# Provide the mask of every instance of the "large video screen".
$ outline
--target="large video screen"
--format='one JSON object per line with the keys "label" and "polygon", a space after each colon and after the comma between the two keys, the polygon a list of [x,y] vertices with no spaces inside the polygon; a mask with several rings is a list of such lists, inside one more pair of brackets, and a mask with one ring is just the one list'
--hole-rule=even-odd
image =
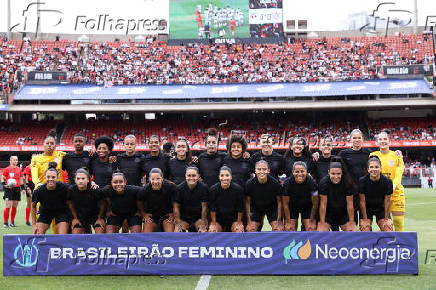
{"label": "large video screen", "polygon": [[170,0],[170,39],[198,39],[221,38],[259,38],[278,37],[283,36],[282,11],[282,0]]}

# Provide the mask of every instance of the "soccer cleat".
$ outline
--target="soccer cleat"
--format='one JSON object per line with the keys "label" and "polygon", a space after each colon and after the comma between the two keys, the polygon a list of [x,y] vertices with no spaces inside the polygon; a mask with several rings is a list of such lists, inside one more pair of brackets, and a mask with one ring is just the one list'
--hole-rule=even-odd
{"label": "soccer cleat", "polygon": [[13,223],[15,222],[11,222],[10,227],[15,227],[17,226]]}
{"label": "soccer cleat", "polygon": [[28,220],[26,223],[27,226],[31,226],[31,224]]}
{"label": "soccer cleat", "polygon": [[7,222],[5,222],[3,227],[6,228],[10,227],[9,226]]}

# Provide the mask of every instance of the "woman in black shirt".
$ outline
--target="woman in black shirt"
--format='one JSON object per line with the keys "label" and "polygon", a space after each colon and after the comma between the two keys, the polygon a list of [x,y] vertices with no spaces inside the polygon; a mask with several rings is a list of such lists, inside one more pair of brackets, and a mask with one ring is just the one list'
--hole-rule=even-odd
{"label": "woman in black shirt", "polygon": [[289,147],[286,151],[284,155],[285,173],[287,177],[292,176],[293,168],[293,164],[298,161],[305,162],[308,173],[313,174],[314,169],[314,165],[312,156],[310,152],[309,147],[304,137],[294,137],[290,139]]}
{"label": "woman in black shirt", "polygon": [[142,200],[144,201],[145,213],[143,232],[155,232],[160,224],[165,232],[174,232],[173,199],[176,193],[176,184],[164,179],[162,170],[159,168],[153,168],[148,174],[149,178],[149,182],[145,187],[143,191]]}
{"label": "woman in black shirt", "polygon": [[186,139],[179,139],[176,143],[175,150],[176,156],[168,161],[168,165],[169,179],[177,185],[181,184],[185,181],[185,177],[186,169],[191,164],[192,158],[191,152],[188,144]]}
{"label": "woman in black shirt", "polygon": [[93,176],[94,182],[101,188],[111,184],[112,175],[114,170],[114,163],[111,164],[109,155],[112,150],[114,145],[112,139],[106,136],[101,136],[95,140],[94,144],[96,151],[97,157],[91,159],[90,164],[90,169],[89,173]]}
{"label": "woman in black shirt", "polygon": [[263,160],[267,161],[270,169],[270,174],[273,178],[277,179],[280,174],[284,169],[284,159],[282,155],[274,151],[273,150],[273,144],[274,140],[270,134],[262,134],[260,142],[261,147],[261,151],[254,154],[250,157],[251,164],[253,173],[255,170],[255,165],[258,161]]}
{"label": "woman in black shirt", "polygon": [[211,222],[209,228],[209,232],[244,232],[244,226],[242,221],[242,217],[245,209],[244,204],[244,193],[242,187],[232,181],[232,173],[230,167],[224,166],[220,169],[219,176],[220,182],[212,186],[209,191],[209,206],[211,218]]}
{"label": "woman in black shirt", "polygon": [[320,231],[329,231],[332,226],[339,226],[344,231],[358,231],[354,218],[353,196],[355,189],[352,181],[343,163],[340,158],[336,158],[329,166],[329,175],[324,177],[321,181],[318,187],[320,199],[320,221],[317,230]]}
{"label": "woman in black shirt", "polygon": [[224,165],[230,168],[232,172],[232,182],[237,184],[244,188],[246,182],[250,179],[251,164],[249,158],[244,158],[244,154],[247,149],[247,143],[242,135],[236,135],[232,134],[229,138],[227,149],[228,153],[223,161]]}
{"label": "woman in black shirt", "polygon": [[145,215],[143,211],[143,204],[141,200],[141,195],[142,187],[131,185],[127,185],[127,180],[122,172],[116,172],[113,174],[111,184],[104,189],[108,205],[107,210],[107,220],[106,233],[118,233],[125,219],[126,220],[129,228],[132,233],[139,233],[142,229],[142,217]]}
{"label": "woman in black shirt", "polygon": [[316,219],[316,215],[318,208],[318,193],[317,184],[311,176],[307,174],[307,170],[306,163],[297,160],[293,165],[292,176],[286,179],[283,184],[283,190],[282,194],[285,222],[284,230],[291,231],[296,231],[298,227],[298,219],[301,214],[301,221],[307,231],[315,231],[317,226]]}
{"label": "woman in black shirt", "polygon": [[253,232],[257,231],[263,220],[265,215],[266,215],[273,231],[278,231],[283,230],[281,208],[282,210],[281,193],[281,186],[279,182],[271,176],[269,175],[270,171],[268,161],[262,160],[256,163],[255,168],[255,177],[246,182],[245,193],[246,197],[245,199],[247,215],[247,232]]}
{"label": "woman in black shirt", "polygon": [[[33,234],[45,234],[53,219],[55,219],[56,227],[58,234],[68,234],[69,230],[69,223],[71,218],[67,203],[67,195],[68,185],[57,181],[58,177],[57,164],[56,162],[50,162],[45,173],[46,183],[38,187],[32,194],[32,230]],[[36,210],[38,201],[40,205],[38,213],[38,218]]]}
{"label": "woman in black shirt", "polygon": [[175,232],[183,232],[192,229],[201,232],[206,232],[207,230],[208,195],[208,187],[203,182],[199,181],[200,175],[197,167],[188,167],[186,170],[186,180],[177,186],[177,190],[174,201]]}
{"label": "woman in black shirt", "polygon": [[145,162],[144,167],[147,179],[149,182],[149,177],[148,175],[153,168],[159,168],[162,172],[164,178],[167,178],[168,172],[168,166],[169,156],[160,151],[160,141],[158,136],[152,135],[149,139],[148,143],[150,151],[151,152],[145,155]]}
{"label": "woman in black shirt", "polygon": [[212,128],[208,130],[208,135],[206,139],[206,152],[201,153],[198,157],[198,165],[200,173],[204,183],[210,187],[219,182],[218,176],[221,168],[223,164],[223,161],[226,155],[224,152],[218,151],[219,139],[218,135],[216,130]]}
{"label": "woman in black shirt", "polygon": [[86,169],[82,168],[77,170],[74,179],[76,183],[68,188],[67,199],[67,203],[73,218],[71,223],[72,233],[77,234],[92,233],[91,227],[93,227],[96,233],[105,233],[105,228],[104,213],[106,208],[105,199],[101,189],[93,189],[91,188],[89,172]]}
{"label": "woman in black shirt", "polygon": [[361,178],[359,182],[359,193],[361,214],[360,227],[360,231],[371,231],[371,226],[374,215],[376,217],[376,221],[381,231],[393,231],[393,224],[390,218],[390,211],[391,199],[393,191],[393,187],[391,179],[381,174],[381,162],[379,158],[374,156],[368,160],[368,172],[369,174]]}

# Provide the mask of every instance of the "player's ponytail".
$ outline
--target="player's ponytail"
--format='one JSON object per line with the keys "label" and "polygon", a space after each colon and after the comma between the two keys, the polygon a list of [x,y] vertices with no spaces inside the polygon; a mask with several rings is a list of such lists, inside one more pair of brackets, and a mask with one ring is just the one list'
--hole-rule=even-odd
{"label": "player's ponytail", "polygon": [[58,173],[57,166],[58,164],[55,162],[49,162],[48,165],[48,167],[46,171],[45,170],[45,174],[50,171],[56,172],[57,176],[59,172]]}

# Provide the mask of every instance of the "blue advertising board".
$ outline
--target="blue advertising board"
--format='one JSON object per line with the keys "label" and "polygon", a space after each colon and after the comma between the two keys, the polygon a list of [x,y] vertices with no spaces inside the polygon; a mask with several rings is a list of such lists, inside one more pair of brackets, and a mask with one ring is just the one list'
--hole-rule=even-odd
{"label": "blue advertising board", "polygon": [[16,100],[108,100],[135,99],[164,100],[187,99],[225,99],[248,98],[291,97],[329,96],[352,95],[378,95],[390,94],[394,95],[417,94],[432,94],[433,92],[425,80],[380,80],[332,82],[294,83],[272,83],[250,84],[225,84],[203,85],[125,85],[110,87],[106,87],[94,85],[26,85],[18,91],[14,98]]}
{"label": "blue advertising board", "polygon": [[257,233],[167,233],[76,235],[4,235],[3,248],[3,271],[5,276],[84,275],[187,275],[194,274],[231,275],[344,275],[367,274],[418,274],[418,261],[417,234],[413,232],[396,233],[392,232],[259,232]]}

